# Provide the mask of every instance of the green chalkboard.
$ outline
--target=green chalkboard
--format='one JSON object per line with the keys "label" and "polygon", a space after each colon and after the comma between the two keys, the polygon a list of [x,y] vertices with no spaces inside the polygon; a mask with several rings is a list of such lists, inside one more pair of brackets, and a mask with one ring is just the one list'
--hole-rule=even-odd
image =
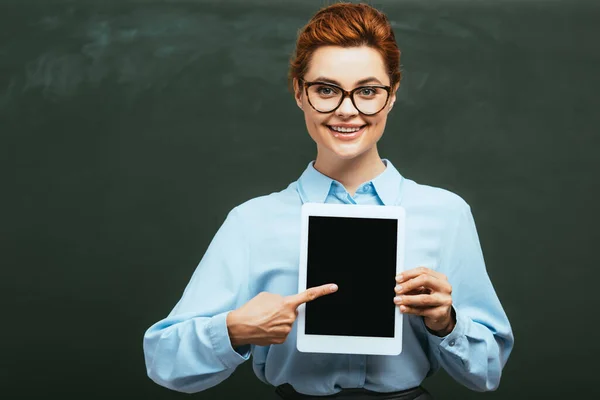
{"label": "green chalkboard", "polygon": [[[298,30],[326,1],[47,1],[0,1],[0,255],[2,306],[2,399],[39,399],[57,395],[62,399],[168,399],[185,397],[152,383],[146,376],[141,345],[144,331],[172,309],[210,241],[230,209],[248,199],[283,189],[299,176],[317,152],[286,84],[287,64]],[[390,159],[403,175],[418,182],[449,189],[461,195],[472,207],[491,278],[512,324],[517,341],[498,390],[486,398],[571,398],[569,393],[590,394],[595,390],[595,358],[598,352],[595,288],[600,277],[597,250],[599,176],[600,2],[554,1],[378,1],[371,2],[391,18],[402,54],[403,81],[379,149],[382,156]],[[247,361],[224,383],[194,396],[199,399],[276,399],[272,388],[259,382]],[[441,371],[424,384],[438,399],[475,399],[482,395],[466,390]]]}

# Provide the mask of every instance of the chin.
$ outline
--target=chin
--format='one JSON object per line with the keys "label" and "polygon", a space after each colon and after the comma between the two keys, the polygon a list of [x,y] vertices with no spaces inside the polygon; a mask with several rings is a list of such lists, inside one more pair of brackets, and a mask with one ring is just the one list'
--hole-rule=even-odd
{"label": "chin", "polygon": [[368,154],[376,146],[376,141],[366,140],[366,137],[354,142],[349,142],[345,143],[331,140],[325,143],[324,146],[333,157],[342,160],[350,160]]}
{"label": "chin", "polygon": [[366,150],[356,151],[343,151],[337,150],[339,151],[334,151],[333,154],[336,158],[343,160],[350,160],[358,157],[365,153],[368,150],[364,149]]}
{"label": "chin", "polygon": [[374,145],[369,146],[365,146],[365,144],[345,145],[341,145],[328,143],[325,147],[330,157],[341,160],[351,160],[355,158],[359,157],[371,150]]}
{"label": "chin", "polygon": [[331,133],[328,128],[323,129],[319,127],[320,129],[310,132],[313,140],[317,143],[317,147],[322,156],[326,154],[328,159],[333,160],[351,160],[370,152],[376,144],[377,140],[372,137],[373,131],[366,130],[360,137],[353,140],[341,140],[331,135]]}

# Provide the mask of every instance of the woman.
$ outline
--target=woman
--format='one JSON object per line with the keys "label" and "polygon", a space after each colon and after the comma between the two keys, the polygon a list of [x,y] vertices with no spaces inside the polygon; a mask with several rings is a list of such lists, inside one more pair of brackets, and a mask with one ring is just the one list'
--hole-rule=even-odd
{"label": "woman", "polygon": [[[368,5],[336,4],[320,10],[299,34],[295,55],[291,61],[290,80],[298,107],[303,111],[308,132],[317,145],[317,155],[297,181],[281,191],[247,201],[231,211],[213,239],[177,305],[168,316],[148,329],[143,340],[148,376],[159,384],[183,392],[198,392],[221,383],[252,354],[254,372],[263,382],[276,386],[281,399],[338,394],[338,398],[431,399],[420,383],[441,366],[458,382],[478,392],[497,389],[502,371],[514,344],[511,327],[488,277],[470,208],[461,197],[442,189],[421,185],[403,177],[388,160],[379,158],[377,143],[381,137],[400,82],[399,53],[390,24],[384,15]],[[295,349],[297,306],[336,291],[335,285],[326,285],[298,293],[300,212],[303,202],[392,205],[403,205],[407,214],[405,262],[407,270],[397,277],[396,298],[390,298],[405,315],[403,351],[399,356],[300,353]]]}

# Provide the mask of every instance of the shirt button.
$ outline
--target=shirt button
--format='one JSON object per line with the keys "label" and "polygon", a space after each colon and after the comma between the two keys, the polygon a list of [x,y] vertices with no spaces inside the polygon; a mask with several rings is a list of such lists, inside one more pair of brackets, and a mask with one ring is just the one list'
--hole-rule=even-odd
{"label": "shirt button", "polygon": [[454,346],[455,344],[455,340],[451,340],[449,343],[450,346]]}

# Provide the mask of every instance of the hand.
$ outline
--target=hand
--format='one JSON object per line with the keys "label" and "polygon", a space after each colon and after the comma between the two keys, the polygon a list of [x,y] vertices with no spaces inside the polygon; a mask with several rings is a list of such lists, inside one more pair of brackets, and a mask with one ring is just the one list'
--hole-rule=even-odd
{"label": "hand", "polygon": [[260,293],[238,309],[229,313],[227,317],[227,324],[231,342],[234,347],[250,344],[261,345],[280,344],[284,343],[298,315],[297,307],[304,303],[311,301],[323,296],[337,291],[337,285],[328,284],[311,288],[301,293],[285,297],[280,295],[266,292]]}
{"label": "hand", "polygon": [[418,315],[423,317],[426,327],[435,334],[439,336],[445,336],[453,330],[456,323],[456,317],[453,310],[451,297],[452,287],[448,281],[447,277],[443,274],[424,267],[420,267],[403,272],[395,277],[397,284],[395,288],[396,296],[393,302],[398,305],[402,313],[408,313]]}

